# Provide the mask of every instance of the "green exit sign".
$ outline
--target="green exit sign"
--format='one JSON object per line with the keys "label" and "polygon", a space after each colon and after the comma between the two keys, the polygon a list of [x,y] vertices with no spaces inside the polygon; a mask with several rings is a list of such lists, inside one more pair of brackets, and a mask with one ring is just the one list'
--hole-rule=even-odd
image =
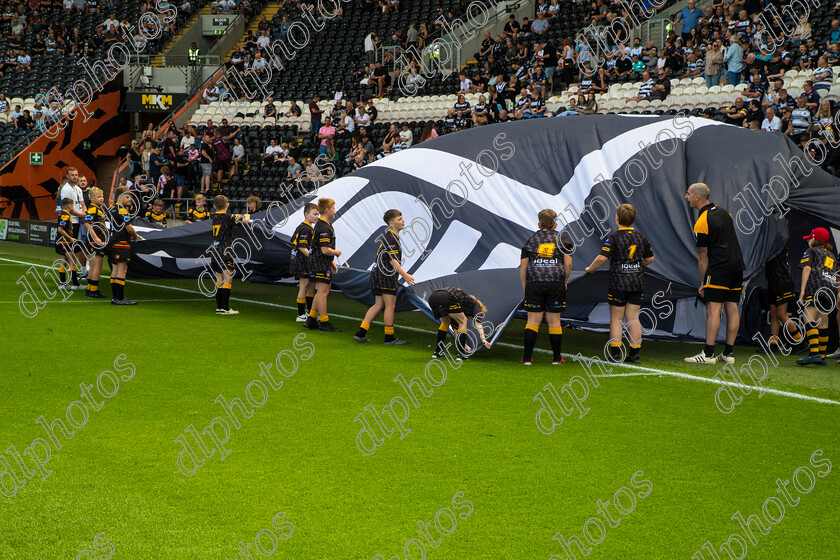
{"label": "green exit sign", "polygon": [[82,149],[86,150],[90,150],[91,148],[91,142],[88,140],[84,140],[82,143]]}
{"label": "green exit sign", "polygon": [[43,153],[34,152],[30,152],[30,165],[42,165],[43,163]]}
{"label": "green exit sign", "polygon": [[223,34],[225,33],[225,29],[214,29],[213,32],[213,34]]}

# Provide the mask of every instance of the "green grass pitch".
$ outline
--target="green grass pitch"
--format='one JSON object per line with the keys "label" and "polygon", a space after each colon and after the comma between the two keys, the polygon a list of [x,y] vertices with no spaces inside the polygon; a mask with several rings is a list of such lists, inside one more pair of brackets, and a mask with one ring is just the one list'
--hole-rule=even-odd
{"label": "green grass pitch", "polygon": [[[706,382],[718,369],[681,363],[683,357],[698,352],[698,345],[650,342],[643,345],[643,367],[613,366],[612,374],[588,382],[587,414],[572,413],[547,436],[536,428],[537,396],[550,381],[558,392],[574,376],[587,377],[581,365],[568,359],[579,351],[588,357],[601,352],[605,336],[565,330],[566,365],[552,368],[548,354],[538,354],[531,368],[519,365],[522,321],[512,322],[500,345],[457,368],[448,364],[446,380],[411,408],[402,440],[396,431],[368,456],[357,449],[358,417],[370,403],[379,411],[404,392],[395,378],[423,377],[434,339],[434,324],[419,313],[397,314],[397,334],[411,343],[403,347],[383,347],[381,322],[371,329],[372,344],[358,345],[351,340],[365,307],[338,293],[330,297],[330,313],[341,334],[310,332],[294,343],[303,330],[294,320],[294,289],[234,282],[232,304],[241,316],[216,317],[214,301],[199,295],[194,281],[127,281],[126,295],[141,302],[137,307],[118,307],[74,293],[68,301],[52,300],[31,319],[18,310],[19,280],[31,264],[46,265],[55,257],[53,250],[0,242],[0,451],[15,475],[2,475],[7,493],[16,476],[26,482],[12,497],[0,496],[0,559],[119,559],[226,560],[269,557],[306,560],[437,559],[542,560],[569,558],[554,536],[604,539],[588,546],[590,558],[628,560],[716,558],[700,548],[708,540],[720,560],[731,558],[721,547],[735,533],[746,542],[746,552],[732,539],[733,554],[752,559],[837,559],[840,528],[840,366],[797,368],[788,357],[768,373],[766,385],[788,394],[746,395],[729,415],[715,407],[716,384]],[[271,364],[278,390],[269,389],[264,404],[230,430],[224,461],[218,448],[207,458],[187,435],[203,465],[190,477],[181,473],[176,462],[182,446],[175,441],[190,425],[200,432],[216,417],[227,417],[216,397],[246,399],[246,386],[260,377],[261,363]],[[125,377],[111,399],[89,390],[102,405],[68,441],[56,430],[61,450],[52,445],[46,481],[28,456],[22,459],[35,476],[25,479],[8,448],[23,453],[36,439],[48,437],[35,420],[64,418],[67,407],[106,370]],[[288,378],[277,375],[275,357],[286,349],[298,359],[298,370]],[[772,496],[784,503],[784,518],[774,524],[765,519],[761,507]],[[752,522],[753,542],[732,515],[759,516],[766,535]],[[598,501],[614,502],[616,495],[628,514],[607,508],[615,527],[599,511]],[[788,490],[795,508],[777,490],[776,480],[791,481]],[[754,349],[737,347],[741,363]],[[435,546],[417,532],[421,521]],[[544,326],[537,346],[549,347]],[[766,512],[779,519],[772,499]],[[251,547],[240,556],[239,541]]]}

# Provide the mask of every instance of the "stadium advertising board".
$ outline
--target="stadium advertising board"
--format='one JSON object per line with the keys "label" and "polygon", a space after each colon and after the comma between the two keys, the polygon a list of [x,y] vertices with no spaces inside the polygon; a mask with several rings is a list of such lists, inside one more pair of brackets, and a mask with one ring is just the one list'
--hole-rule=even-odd
{"label": "stadium advertising board", "polygon": [[167,113],[171,111],[188,99],[189,95],[184,93],[150,93],[130,92],[126,94],[126,110],[137,112],[163,112]]}
{"label": "stadium advertising board", "polygon": [[57,226],[48,222],[33,221],[29,221],[29,243],[38,245],[47,246],[54,245],[55,238],[57,233]]}
{"label": "stadium advertising board", "polygon": [[6,240],[6,237],[8,225],[8,220],[6,219],[0,219],[0,241]]}
{"label": "stadium advertising board", "polygon": [[7,220],[6,234],[5,241],[14,241],[24,243],[29,243],[29,228],[26,220],[12,219]]}

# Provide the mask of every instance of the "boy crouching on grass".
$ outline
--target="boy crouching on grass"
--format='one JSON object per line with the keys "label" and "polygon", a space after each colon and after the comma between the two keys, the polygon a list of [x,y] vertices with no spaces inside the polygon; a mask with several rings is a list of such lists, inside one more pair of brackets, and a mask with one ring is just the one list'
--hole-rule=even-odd
{"label": "boy crouching on grass", "polygon": [[87,231],[87,253],[93,255],[91,259],[85,296],[89,298],[100,299],[104,298],[99,289],[99,280],[101,273],[105,251],[109,235],[105,225],[104,195],[101,189],[95,188],[89,189],[90,203],[87,208],[87,212],[83,226]]}
{"label": "boy crouching on grass", "polygon": [[146,212],[145,219],[151,224],[166,227],[167,221],[165,211],[165,203],[160,199],[155,199],[152,208]]}
{"label": "boy crouching on grass", "polygon": [[629,204],[621,204],[616,211],[616,222],[619,227],[618,231],[610,235],[605,242],[600,253],[584,271],[591,275],[610,259],[610,272],[609,289],[607,297],[610,309],[610,342],[608,359],[613,362],[621,362],[624,354],[622,350],[622,321],[626,320],[630,348],[625,361],[629,363],[637,364],[641,363],[639,355],[642,339],[642,331],[638,316],[644,297],[644,268],[654,261],[652,249],[645,236],[631,227],[636,217],[635,208]]}
{"label": "boy crouching on grass", "polygon": [[405,226],[405,221],[401,211],[392,208],[384,214],[384,221],[389,227],[380,238],[380,243],[377,249],[376,258],[371,275],[369,284],[375,298],[375,303],[367,312],[361,325],[354,338],[357,342],[364,343],[370,342],[366,335],[372,322],[384,308],[384,329],[385,333],[384,344],[389,345],[403,345],[407,342],[396,337],[394,330],[394,322],[396,299],[398,284],[397,273],[410,285],[414,284],[414,278],[403,269],[401,265],[402,258],[399,233]]}
{"label": "boy crouching on grass", "polygon": [[217,278],[216,300],[217,304],[216,313],[220,315],[236,315],[240,312],[230,309],[229,304],[234,268],[234,263],[230,251],[233,240],[233,229],[236,224],[250,222],[250,215],[233,215],[226,213],[230,205],[226,196],[219,195],[214,198],[215,213],[211,216],[213,240],[211,262]]}
{"label": "boy crouching on grass", "polygon": [[320,216],[317,205],[313,203],[307,203],[304,207],[304,221],[297,227],[291,240],[292,247],[290,273],[300,282],[296,300],[298,313],[297,322],[305,322],[307,318],[307,310],[311,310],[313,300],[315,296],[315,283],[310,280],[309,256],[313,237],[314,227]]}
{"label": "boy crouching on grass", "polygon": [[187,218],[187,223],[192,223],[210,219],[211,215],[210,211],[206,207],[206,199],[205,195],[198,193],[200,194],[195,195],[194,203],[194,207],[189,210]]}
{"label": "boy crouching on grass", "polygon": [[71,279],[72,285],[70,289],[75,290],[80,290],[81,286],[79,282],[72,246],[77,240],[72,236],[73,228],[71,211],[75,202],[70,198],[64,198],[61,202],[62,210],[58,218],[58,237],[55,248],[55,252],[61,256],[61,264],[59,270],[59,279],[62,284],[67,283],[67,270],[71,269]]}

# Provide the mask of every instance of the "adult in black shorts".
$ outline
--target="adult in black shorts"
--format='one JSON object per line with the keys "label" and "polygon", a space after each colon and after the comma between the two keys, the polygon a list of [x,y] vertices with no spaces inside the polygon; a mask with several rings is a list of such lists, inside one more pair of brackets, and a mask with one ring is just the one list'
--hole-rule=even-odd
{"label": "adult in black shorts", "polygon": [[652,249],[646,237],[632,227],[636,217],[636,210],[631,204],[621,204],[616,211],[616,222],[619,227],[618,231],[610,235],[605,242],[600,253],[585,270],[588,274],[592,274],[606,262],[610,261],[610,280],[607,298],[610,310],[610,335],[608,360],[615,362],[622,361],[624,354],[622,350],[622,321],[626,319],[630,349],[624,361],[631,363],[641,363],[639,355],[643,332],[638,318],[644,295],[644,269],[654,261]]}
{"label": "adult in black shorts", "polygon": [[444,356],[446,348],[444,344],[449,328],[453,320],[457,323],[456,347],[460,359],[468,359],[474,350],[467,345],[468,337],[468,320],[472,318],[474,326],[478,332],[482,342],[487,349],[491,348],[491,344],[486,338],[480,320],[476,320],[477,315],[486,313],[486,308],[481,301],[457,288],[451,287],[445,287],[432,293],[428,299],[428,303],[433,313],[434,318],[442,320],[437,333],[436,349],[433,354],[433,358],[440,358]]}
{"label": "adult in black shorts", "polygon": [[572,244],[570,240],[556,231],[556,212],[550,209],[544,209],[538,213],[539,229],[529,239],[521,250],[520,275],[525,297],[524,307],[528,316],[524,334],[524,350],[521,364],[531,365],[533,351],[544,315],[548,324],[549,338],[553,352],[553,365],[563,364],[561,313],[566,304],[566,291],[568,279],[572,268]]}
{"label": "adult in black shorts", "polygon": [[[698,257],[698,264],[701,280],[700,294],[706,306],[707,315],[706,326],[706,344],[703,352],[683,360],[687,362],[712,364],[720,362],[732,364],[735,360],[733,348],[740,322],[738,304],[742,289],[744,266],[740,247],[731,215],[724,209],[710,202],[710,189],[705,183],[694,183],[688,188],[685,198],[690,206],[700,212],[698,219],[694,227]],[[720,316],[721,308],[725,311],[727,322],[725,347],[722,354],[716,358],[714,352],[716,337],[720,327]]]}

